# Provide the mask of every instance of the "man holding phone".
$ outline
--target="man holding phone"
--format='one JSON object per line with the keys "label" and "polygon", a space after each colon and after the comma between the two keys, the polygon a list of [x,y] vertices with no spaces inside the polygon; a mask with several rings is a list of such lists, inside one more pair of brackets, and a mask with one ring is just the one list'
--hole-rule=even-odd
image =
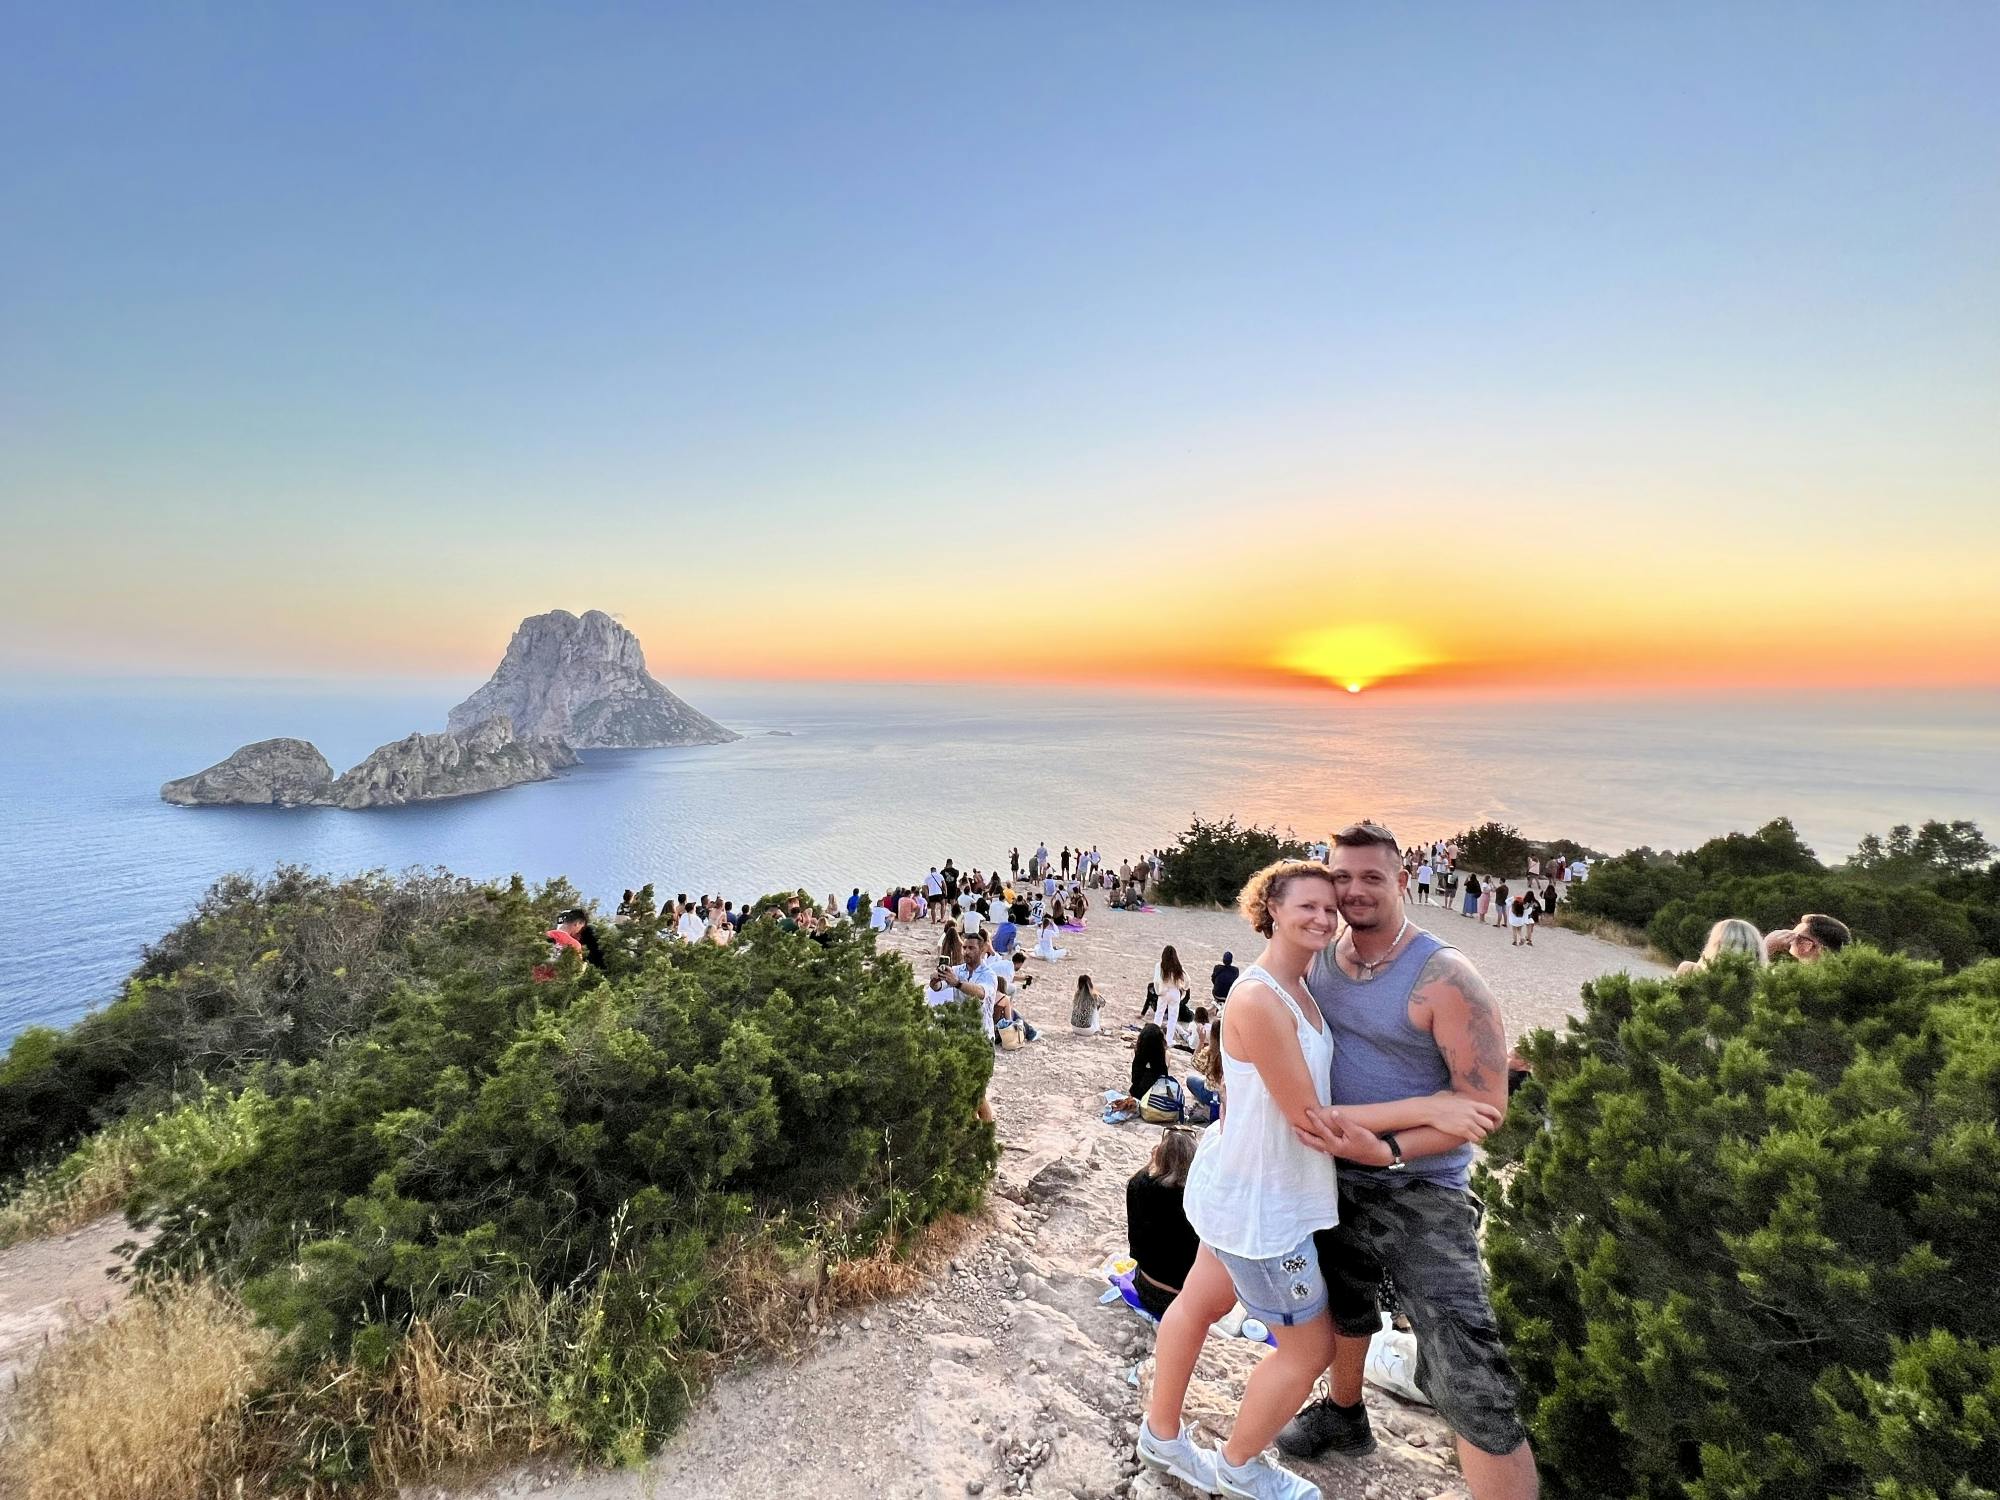
{"label": "man holding phone", "polygon": [[[994,1011],[1003,989],[1002,978],[990,959],[983,930],[966,935],[962,946],[963,963],[950,967],[940,958],[935,970],[933,984],[947,986],[962,998],[977,1002],[981,1008],[982,1030],[990,1043],[995,1037]],[[990,1124],[996,1121],[989,1099],[983,1094],[977,1110],[978,1118]]]}

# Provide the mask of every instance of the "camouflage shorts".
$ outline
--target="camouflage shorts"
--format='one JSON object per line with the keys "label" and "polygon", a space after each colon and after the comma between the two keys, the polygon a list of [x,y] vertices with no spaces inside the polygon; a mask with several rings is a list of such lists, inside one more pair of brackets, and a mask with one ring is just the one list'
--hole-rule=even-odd
{"label": "camouflage shorts", "polygon": [[1416,1383],[1457,1434],[1485,1452],[1510,1453],[1527,1437],[1518,1415],[1519,1386],[1497,1331],[1475,1233],[1482,1209],[1470,1192],[1417,1179],[1385,1183],[1342,1174],[1339,1184],[1339,1224],[1314,1236],[1336,1326],[1342,1335],[1367,1336],[1381,1327],[1377,1290],[1386,1271],[1419,1345]]}

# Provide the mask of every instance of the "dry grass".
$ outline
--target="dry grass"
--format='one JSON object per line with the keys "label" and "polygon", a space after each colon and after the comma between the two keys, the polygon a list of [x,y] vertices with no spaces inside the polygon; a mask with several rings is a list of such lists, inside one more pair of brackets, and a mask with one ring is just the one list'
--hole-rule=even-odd
{"label": "dry grass", "polygon": [[24,1174],[0,1209],[0,1250],[34,1237],[64,1233],[96,1219],[116,1208],[130,1192],[149,1148],[139,1122],[126,1121],[91,1136],[57,1164]]}
{"label": "dry grass", "polygon": [[0,1491],[23,1500],[182,1500],[258,1493],[235,1484],[247,1455],[249,1398],[262,1378],[273,1343],[235,1299],[211,1283],[197,1281],[128,1304],[118,1314],[79,1332],[50,1350],[23,1380],[0,1461]]}
{"label": "dry grass", "polygon": [[886,1240],[865,1256],[841,1259],[820,1255],[788,1259],[767,1236],[746,1237],[728,1248],[721,1258],[716,1291],[720,1336],[717,1358],[795,1352],[816,1329],[838,1311],[910,1293],[925,1282],[978,1227],[975,1219],[949,1214],[931,1223],[912,1241],[899,1246]]}
{"label": "dry grass", "polygon": [[[560,1444],[561,1437],[547,1417],[546,1375],[564,1353],[559,1332],[567,1320],[547,1303],[538,1299],[517,1309],[504,1332],[491,1339],[442,1341],[428,1322],[418,1321],[383,1372],[366,1374],[351,1369],[339,1371],[339,1402],[367,1408],[370,1422],[369,1472],[383,1489],[450,1467],[481,1467],[512,1458],[536,1455]],[[280,1431],[311,1427],[309,1414],[296,1408],[327,1392],[292,1396],[293,1409],[275,1424]]]}
{"label": "dry grass", "polygon": [[1575,912],[1573,908],[1559,908],[1552,918],[1544,918],[1556,926],[1635,950],[1656,962],[1670,965],[1672,961],[1652,946],[1643,931],[1609,919],[1591,914]]}

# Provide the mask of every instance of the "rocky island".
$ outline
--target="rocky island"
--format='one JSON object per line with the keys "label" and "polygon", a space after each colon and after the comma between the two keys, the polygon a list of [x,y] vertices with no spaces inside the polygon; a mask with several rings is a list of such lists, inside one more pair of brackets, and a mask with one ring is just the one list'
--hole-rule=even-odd
{"label": "rocky island", "polygon": [[219,763],[193,775],[168,782],[160,789],[163,800],[178,805],[232,805],[297,806],[325,804],[334,780],[332,768],[318,749],[307,741],[289,738],[273,738],[245,745]]}
{"label": "rocky island", "polygon": [[374,808],[467,796],[549,778],[578,763],[577,748],[642,748],[718,744],[741,738],[675,696],[647,672],[638,637],[599,610],[578,617],[560,609],[522,621],[491,680],[450,712],[444,733],[415,733],[380,747],[338,778],[317,748],[303,739],[274,738],[245,745],[214,766],[161,786],[161,799],[176,805]]}

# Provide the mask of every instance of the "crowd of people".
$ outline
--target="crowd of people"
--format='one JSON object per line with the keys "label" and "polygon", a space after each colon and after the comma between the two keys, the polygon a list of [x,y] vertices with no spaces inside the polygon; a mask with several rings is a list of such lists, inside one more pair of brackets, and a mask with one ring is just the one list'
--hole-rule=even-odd
{"label": "crowd of people", "polygon": [[1440,906],[1465,918],[1508,929],[1512,946],[1533,946],[1535,926],[1567,900],[1571,885],[1589,878],[1589,858],[1556,854],[1528,858],[1518,873],[1480,872],[1462,862],[1460,846],[1454,840],[1437,840],[1404,853],[1403,863],[1412,901],[1421,906]]}
{"label": "crowd of people", "polygon": [[[1200,1000],[1177,948],[1163,947],[1138,1011],[1122,1027],[1133,1048],[1126,1089],[1108,1091],[1107,1120],[1139,1119],[1165,1127],[1127,1190],[1127,1234],[1137,1303],[1159,1323],[1155,1377],[1135,1448],[1140,1462],[1201,1492],[1246,1500],[1316,1500],[1316,1486],[1262,1456],[1270,1444],[1289,1456],[1364,1455],[1376,1446],[1361,1393],[1364,1364],[1387,1286],[1416,1337],[1418,1386],[1457,1435],[1461,1473],[1475,1500],[1534,1496],[1538,1483],[1515,1380],[1487,1295],[1468,1176],[1477,1145],[1499,1124],[1526,1065],[1509,1050],[1498,1004],[1470,960],[1415,921],[1430,906],[1516,928],[1514,942],[1531,943],[1535,916],[1557,908],[1588,862],[1549,860],[1508,878],[1481,878],[1445,840],[1404,852],[1386,827],[1358,822],[1309,853],[1261,869],[1242,890],[1239,909],[1266,944],[1246,966],[1224,951]],[[677,895],[658,910],[628,890],[619,917],[653,919],[687,943],[733,944],[752,920],[823,937],[842,924],[939,929],[938,956],[923,982],[930,1005],[973,1004],[994,1047],[1010,1051],[1041,1037],[1025,1012],[1032,963],[1064,960],[1060,933],[1085,927],[1095,891],[1141,906],[1162,865],[1158,853],[1110,869],[1094,849],[1039,847],[1025,860],[1010,850],[1006,874],[944,863],[877,898],[859,887],[820,906],[797,896],[753,910],[719,897]],[[1181,1410],[1208,1329],[1238,1306],[1268,1329],[1274,1348],[1251,1376],[1230,1434],[1217,1449],[1196,1443]],[[1816,961],[1852,941],[1834,917],[1810,914],[1769,935],[1740,918],[1718,922],[1690,973],[1736,953],[1757,964]],[[551,929],[546,979],[566,952],[603,963],[588,912],[573,907]],[[1085,1036],[1103,1032],[1105,1000],[1088,974],[1077,975],[1070,997],[1070,1031]],[[1323,1371],[1328,1394],[1307,1400]]]}

